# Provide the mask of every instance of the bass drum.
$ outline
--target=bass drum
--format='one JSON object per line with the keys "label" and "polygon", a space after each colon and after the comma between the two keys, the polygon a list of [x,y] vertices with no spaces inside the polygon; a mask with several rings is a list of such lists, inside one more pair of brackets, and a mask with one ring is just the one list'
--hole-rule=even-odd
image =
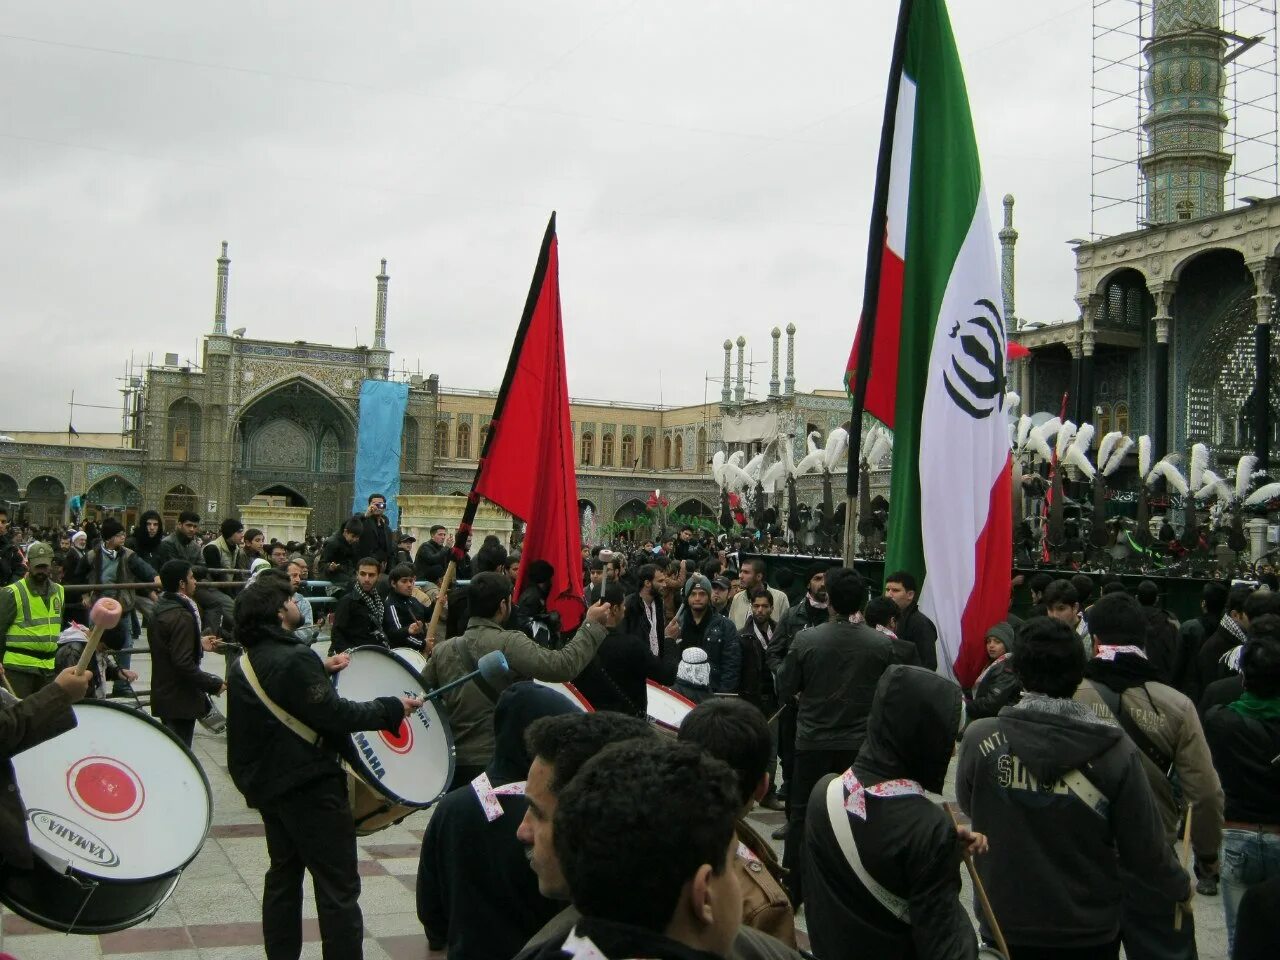
{"label": "bass drum", "polygon": [[[397,732],[361,731],[350,734],[349,762],[344,761],[349,773],[350,802],[357,833],[367,835],[399,822],[417,810],[432,805],[446,793],[454,776],[455,749],[449,720],[436,701],[428,700],[399,726]],[[385,696],[421,695],[422,677],[394,652],[379,646],[364,646],[350,650],[350,664],[333,677],[337,693],[347,700],[366,701]]]}
{"label": "bass drum", "polygon": [[647,713],[649,722],[655,726],[659,732],[672,736],[676,735],[684,718],[695,706],[692,701],[670,688],[649,679],[647,683]]}
{"label": "bass drum", "polygon": [[581,692],[571,683],[540,680],[535,678],[533,682],[539,685],[555,691],[563,696],[571,702],[575,708],[585,713],[594,712],[594,708]]}
{"label": "bass drum", "polygon": [[31,871],[7,866],[0,877],[0,900],[23,918],[46,928],[76,934],[103,934],[127,928],[151,918],[175,890],[183,869],[198,855],[211,825],[211,794],[208,780],[194,756],[178,738],[153,719],[121,704],[89,700],[74,705],[77,727],[11,758],[27,812],[27,825],[36,863]]}

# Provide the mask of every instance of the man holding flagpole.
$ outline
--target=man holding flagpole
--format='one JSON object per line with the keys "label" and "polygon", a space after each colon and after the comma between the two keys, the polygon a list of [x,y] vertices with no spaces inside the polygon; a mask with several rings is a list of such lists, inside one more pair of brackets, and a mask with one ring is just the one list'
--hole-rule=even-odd
{"label": "man holding flagpole", "polygon": [[[964,79],[944,0],[902,0],[886,107],[873,210],[863,312],[846,375],[853,397],[853,429],[859,430],[864,410],[893,429],[894,437],[886,569],[907,571],[920,582],[919,608],[938,627],[940,671],[969,686],[984,665],[983,631],[1006,616],[1012,557],[1010,497],[1011,469],[1006,398],[1006,340],[995,247]],[[857,493],[857,458],[850,458],[849,492]]]}

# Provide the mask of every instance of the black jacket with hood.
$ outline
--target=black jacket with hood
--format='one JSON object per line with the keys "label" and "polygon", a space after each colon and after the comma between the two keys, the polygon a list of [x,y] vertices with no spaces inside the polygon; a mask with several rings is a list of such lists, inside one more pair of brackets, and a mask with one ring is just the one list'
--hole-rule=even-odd
{"label": "black jacket with hood", "polygon": [[[1138,751],[1119,726],[1100,719],[1086,705],[1028,691],[1018,705],[1004,708],[997,717],[975,721],[965,732],[957,765],[956,794],[961,808],[972,817],[974,829],[988,835],[991,850],[976,860],[984,885],[1010,945],[1084,947],[1108,943],[1118,937],[1123,889],[1120,868],[1140,876],[1166,900],[1183,901],[1190,895],[1189,877],[1166,842],[1164,827]],[[1082,799],[1061,778],[1077,770],[1100,796],[1094,804]]]}
{"label": "black jacket with hood", "polygon": [[[164,538],[163,522],[159,513],[154,510],[147,510],[142,513],[132,533],[126,541],[125,546],[129,547],[139,557],[158,572],[159,566],[156,561],[156,557],[160,544]],[[155,519],[159,525],[155,536],[151,537],[147,535],[147,520]]]}
{"label": "black jacket with hood", "polygon": [[[418,917],[432,940],[447,941],[451,960],[506,960],[519,952],[527,940],[564,906],[542,896],[516,831],[528,805],[523,796],[499,796],[503,816],[489,822],[475,790],[466,784],[450,793],[435,806],[423,840],[416,887]],[[518,682],[502,692],[494,711],[495,753],[484,771],[493,787],[525,780],[530,762],[524,743],[524,731],[538,718],[571,712],[577,709],[562,694],[533,682]]]}
{"label": "black jacket with hood", "polygon": [[[866,797],[867,820],[846,813],[865,869],[879,884],[909,901],[911,924],[897,919],[866,889],[844,857],[827,812],[826,791],[833,777],[825,777],[811,795],[806,821],[804,891],[811,948],[817,957],[832,958],[847,955],[850,944],[857,944],[859,954],[884,959],[972,960],[978,952],[975,932],[961,901],[961,848],[950,816],[924,796]],[[924,668],[893,665],[881,676],[872,706],[867,737],[852,768],[864,787],[901,777],[916,780],[928,791],[941,793],[961,718],[960,687]]]}

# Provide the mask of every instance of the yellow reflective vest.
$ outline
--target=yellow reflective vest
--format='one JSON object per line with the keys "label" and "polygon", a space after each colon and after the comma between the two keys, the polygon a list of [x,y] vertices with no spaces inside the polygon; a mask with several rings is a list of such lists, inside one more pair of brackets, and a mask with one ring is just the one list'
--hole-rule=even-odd
{"label": "yellow reflective vest", "polygon": [[48,599],[31,593],[24,578],[6,587],[14,597],[16,609],[15,620],[8,630],[3,658],[3,667],[29,671],[54,671],[58,637],[61,631],[61,621],[64,599],[63,585],[52,583]]}

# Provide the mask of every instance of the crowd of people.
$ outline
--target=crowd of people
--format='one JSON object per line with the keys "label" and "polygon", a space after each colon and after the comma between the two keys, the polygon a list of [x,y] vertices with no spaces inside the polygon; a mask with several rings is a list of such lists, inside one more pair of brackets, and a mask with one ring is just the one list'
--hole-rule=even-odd
{"label": "crowd of people", "polygon": [[[528,562],[518,595],[519,553],[495,538],[455,545],[441,525],[420,546],[388,524],[380,494],[329,539],[280,544],[230,518],[208,531],[197,514],[183,512],[170,532],[152,510],[129,532],[113,519],[37,539],[0,521],[0,641],[5,677],[19,698],[0,712],[0,748],[8,756],[66,728],[74,699],[132,692],[129,653],[145,629],[152,666],[150,712],[189,745],[197,722],[217,720],[209,697],[227,694],[227,764],[235,785],[263,818],[270,861],[263,901],[263,936],[268,958],[300,955],[303,873],[311,873],[326,958],[360,957],[363,937],[355,835],[340,758],[352,731],[397,729],[423,702],[404,694],[347,702],[331,684],[357,646],[407,647],[424,659],[423,690],[440,689],[472,675],[483,656],[500,650],[512,674],[505,685],[475,679],[440,694],[457,750],[453,789],[433,808],[421,849],[417,909],[429,941],[454,959],[526,957],[796,957],[799,910],[815,957],[975,958],[981,945],[1007,944],[1011,958],[1195,958],[1194,895],[1220,897],[1233,959],[1280,956],[1274,913],[1280,905],[1280,590],[1257,584],[1206,584],[1199,617],[1181,624],[1161,607],[1156,584],[1031,577],[1031,607],[986,629],[987,666],[967,691],[945,677],[936,627],[916,603],[919,585],[909,571],[890,571],[877,590],[856,570],[818,559],[802,576],[770,582],[768,563],[734,543],[684,528],[667,541],[583,548],[584,617],[572,631],[547,606],[554,572],[544,560]],[[97,597],[115,597],[126,610],[89,675],[68,670]],[[693,705],[674,737],[647,723],[646,681],[669,685]],[[11,790],[0,803],[1,855],[16,870],[31,861],[19,799]],[[781,862],[745,818],[756,805],[786,812]],[[971,857],[991,906],[975,930],[961,898],[961,867]],[[571,682],[596,711],[585,714],[552,688],[529,681]],[[958,812],[935,803],[953,763]],[[201,668],[205,652],[227,656],[225,678]],[[1176,854],[1183,835],[1194,855],[1188,866]],[[451,563],[462,585],[442,583]]]}

